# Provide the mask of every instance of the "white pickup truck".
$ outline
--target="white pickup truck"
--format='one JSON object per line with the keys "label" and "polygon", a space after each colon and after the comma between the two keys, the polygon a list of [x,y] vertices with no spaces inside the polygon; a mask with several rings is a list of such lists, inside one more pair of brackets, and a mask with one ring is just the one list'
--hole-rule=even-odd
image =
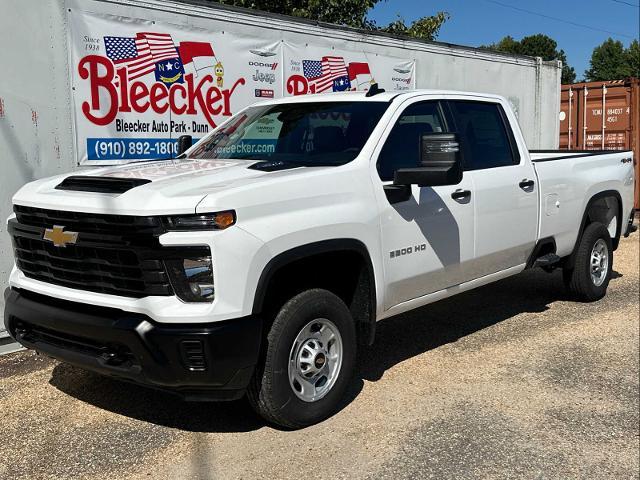
{"label": "white pickup truck", "polygon": [[86,369],[174,392],[193,400],[230,400],[246,394],[257,411],[269,421],[294,429],[320,421],[338,410],[355,369],[357,344],[372,344],[378,320],[535,268],[562,268],[567,286],[576,298],[591,302],[604,296],[611,276],[613,256],[621,235],[632,233],[634,172],[632,152],[528,152],[516,119],[506,99],[492,95],[443,91],[384,92],[374,88],[368,93],[340,93],[273,100],[246,108],[175,159],[103,168],[36,181],[23,187],[14,197],[14,213],[7,222],[17,261],[6,293],[5,327],[20,344]]}

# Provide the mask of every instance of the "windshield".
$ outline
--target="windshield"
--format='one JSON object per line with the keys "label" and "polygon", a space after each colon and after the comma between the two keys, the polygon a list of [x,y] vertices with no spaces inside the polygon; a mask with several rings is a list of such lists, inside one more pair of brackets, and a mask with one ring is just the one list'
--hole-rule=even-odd
{"label": "windshield", "polygon": [[313,166],[328,165],[342,165],[354,159],[359,153],[389,104],[389,102],[324,102],[283,104],[251,107],[232,119],[209,138],[204,140],[190,153],[189,158],[208,159],[244,159],[291,163]]}

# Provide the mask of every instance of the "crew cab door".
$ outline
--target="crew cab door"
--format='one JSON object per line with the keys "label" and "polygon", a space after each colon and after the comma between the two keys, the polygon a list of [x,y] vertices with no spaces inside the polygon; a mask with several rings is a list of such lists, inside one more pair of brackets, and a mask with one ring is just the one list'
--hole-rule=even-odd
{"label": "crew cab door", "polygon": [[372,173],[380,214],[381,241],[386,289],[385,296],[385,308],[461,283],[467,276],[466,270],[468,262],[473,259],[474,229],[472,187],[470,175],[464,173],[461,183],[451,186],[425,187],[413,185],[404,189],[392,189],[394,174],[397,169],[417,167],[419,163],[421,136],[426,133],[450,131],[445,113],[440,102],[415,99],[404,104],[396,114],[375,150],[376,168]]}
{"label": "crew cab door", "polygon": [[465,176],[470,177],[474,187],[472,202],[475,216],[475,258],[468,270],[469,279],[476,278],[526,263],[537,239],[538,211],[538,188],[535,172],[521,138],[519,145],[511,127],[517,121],[510,109],[506,109],[497,101],[458,100],[452,99],[448,103],[463,150]]}

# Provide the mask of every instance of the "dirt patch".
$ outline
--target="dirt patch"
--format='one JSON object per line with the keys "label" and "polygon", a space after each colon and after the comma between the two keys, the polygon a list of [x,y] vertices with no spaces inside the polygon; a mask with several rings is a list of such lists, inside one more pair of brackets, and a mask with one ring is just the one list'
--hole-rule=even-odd
{"label": "dirt patch", "polygon": [[564,292],[560,275],[532,271],[380,323],[375,344],[361,351],[358,373],[344,409],[331,419],[301,431],[290,432],[272,428],[255,415],[245,401],[215,404],[187,403],[163,393],[105,378],[23,351],[0,358],[0,410],[3,416],[0,443],[0,478],[152,478],[156,479],[297,478],[381,478],[494,479],[637,478],[639,449],[639,311],[638,236],[623,240],[615,258],[615,275],[606,298],[591,304],[574,303]]}

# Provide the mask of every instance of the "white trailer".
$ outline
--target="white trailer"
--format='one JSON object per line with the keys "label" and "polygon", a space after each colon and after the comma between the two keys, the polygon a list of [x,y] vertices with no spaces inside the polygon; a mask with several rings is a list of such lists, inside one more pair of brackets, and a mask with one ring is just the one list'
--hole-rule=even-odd
{"label": "white trailer", "polygon": [[[533,149],[557,149],[559,135],[560,63],[436,42],[424,42],[288,17],[194,1],[146,0],[51,0],[44,2],[4,1],[0,22],[0,37],[4,46],[0,54],[0,63],[6,67],[0,78],[0,153],[3,169],[0,182],[0,290],[4,290],[13,264],[12,248],[4,221],[11,213],[11,198],[22,185],[32,180],[82,168],[89,164],[110,164],[132,159],[126,155],[116,156],[120,149],[138,154],[140,159],[167,156],[181,129],[198,137],[219,122],[215,117],[201,121],[207,115],[186,99],[192,87],[187,80],[205,82],[200,65],[210,69],[212,82],[207,95],[198,98],[221,118],[262,97],[275,97],[323,89],[322,77],[326,67],[345,72],[348,87],[359,88],[368,83],[367,73],[386,90],[420,88],[479,91],[506,96],[515,111],[528,146]],[[178,68],[181,76],[163,77],[158,61],[145,72],[153,81],[166,82],[166,88],[124,90],[124,84],[131,81],[131,75],[111,79],[113,87],[91,90],[91,62],[79,63],[88,55],[100,53],[117,67],[128,62],[126,49],[136,47],[139,60],[142,56],[142,41],[147,41],[154,56],[154,31],[172,32],[176,51],[185,52]],[[200,49],[204,40],[216,45],[209,56],[217,60],[213,50],[226,54],[225,64],[237,78],[244,78],[231,99],[232,85],[224,84],[219,65],[206,63],[207,54]],[[156,142],[136,142],[147,125],[151,125],[155,117],[171,125],[170,131],[149,134]],[[90,112],[103,119],[111,101],[118,101],[118,109],[105,127],[87,121]],[[174,113],[187,115],[192,106],[194,122],[173,128]],[[140,111],[130,105],[130,93],[152,100],[139,100]],[[183,105],[170,104],[173,97],[185,96]],[[171,97],[170,85],[173,80],[177,94]],[[104,75],[99,64],[93,74]],[[319,70],[318,78],[312,79],[314,68]],[[328,64],[340,57],[341,65]],[[106,37],[117,39],[108,46]],[[334,77],[333,89],[341,88]],[[366,64],[371,71],[357,70]],[[0,312],[5,302],[0,297]]]}

